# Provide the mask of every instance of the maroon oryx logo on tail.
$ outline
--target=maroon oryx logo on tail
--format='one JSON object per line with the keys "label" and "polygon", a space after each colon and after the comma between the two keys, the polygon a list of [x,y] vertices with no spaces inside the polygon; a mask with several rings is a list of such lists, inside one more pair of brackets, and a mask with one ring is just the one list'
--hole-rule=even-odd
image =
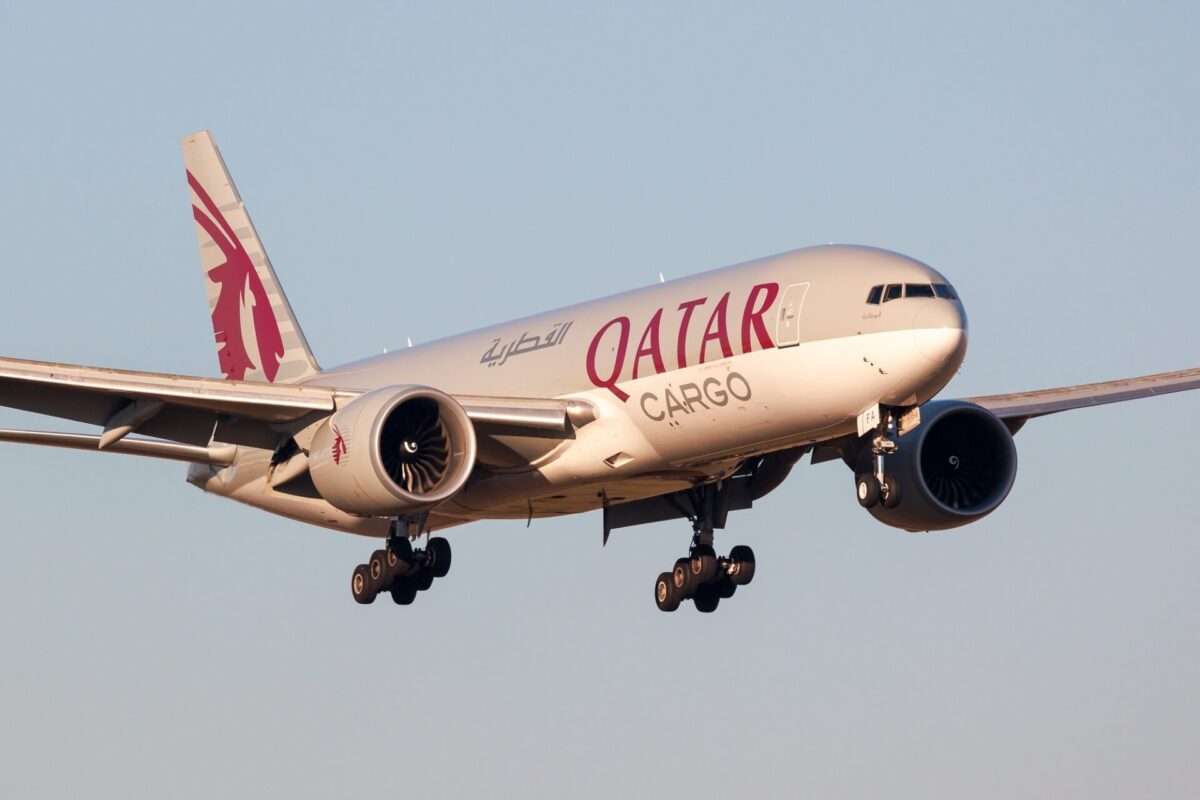
{"label": "maroon oryx logo on tail", "polygon": [[256,369],[246,345],[242,322],[242,310],[247,303],[246,291],[252,296],[254,329],[259,356],[263,361],[261,368],[268,382],[274,381],[284,350],[281,334],[262,281],[249,256],[231,227],[208,194],[189,170],[187,174],[189,184],[202,203],[207,214],[193,204],[194,218],[223,253],[225,262],[209,271],[207,277],[220,286],[218,298],[212,313],[213,330],[219,345],[218,356],[221,370],[227,379],[244,380],[247,371]]}

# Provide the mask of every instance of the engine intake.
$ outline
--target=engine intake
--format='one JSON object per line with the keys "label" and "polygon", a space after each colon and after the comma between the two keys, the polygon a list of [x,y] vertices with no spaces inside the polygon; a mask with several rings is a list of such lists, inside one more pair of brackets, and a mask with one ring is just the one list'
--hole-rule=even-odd
{"label": "engine intake", "polygon": [[880,504],[870,510],[873,516],[888,525],[913,531],[943,530],[968,524],[994,511],[1006,498],[1014,484],[1017,468],[1017,454],[1011,433],[1002,421],[986,409],[961,401],[935,401],[921,407],[921,425],[897,439],[898,451],[885,457],[884,470],[899,479],[902,491],[899,506],[889,509]]}
{"label": "engine intake", "polygon": [[323,498],[342,511],[364,516],[395,516],[427,510],[457,494],[463,488],[475,464],[477,444],[473,425],[463,408],[447,394],[425,386],[385,387],[357,398],[331,416],[315,434],[309,454],[310,471],[314,485]]}

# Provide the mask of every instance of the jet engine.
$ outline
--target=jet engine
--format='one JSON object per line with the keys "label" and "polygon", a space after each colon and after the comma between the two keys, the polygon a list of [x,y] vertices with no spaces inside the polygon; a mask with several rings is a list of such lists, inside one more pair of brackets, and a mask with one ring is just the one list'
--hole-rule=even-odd
{"label": "jet engine", "polygon": [[869,510],[884,524],[912,531],[927,531],[954,528],[980,519],[1000,506],[1013,486],[1017,469],[1017,455],[1011,432],[999,418],[981,407],[961,401],[935,401],[922,406],[920,425],[897,439],[897,452],[884,457],[884,472],[898,479],[901,489],[900,502],[895,508],[886,508],[882,502]]}
{"label": "jet engine", "polygon": [[361,516],[398,516],[427,510],[457,494],[465,484],[475,464],[477,443],[473,424],[461,406],[448,395],[426,386],[385,387],[362,395],[334,413],[316,432],[309,453],[310,474],[317,490],[324,499],[341,510]]}

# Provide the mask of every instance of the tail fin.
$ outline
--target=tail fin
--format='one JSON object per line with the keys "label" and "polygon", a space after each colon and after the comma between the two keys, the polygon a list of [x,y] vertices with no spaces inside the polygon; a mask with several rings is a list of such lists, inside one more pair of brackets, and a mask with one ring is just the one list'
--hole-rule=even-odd
{"label": "tail fin", "polygon": [[221,372],[229,379],[268,382],[293,383],[320,373],[318,367],[210,132],[200,131],[183,138],[184,159]]}

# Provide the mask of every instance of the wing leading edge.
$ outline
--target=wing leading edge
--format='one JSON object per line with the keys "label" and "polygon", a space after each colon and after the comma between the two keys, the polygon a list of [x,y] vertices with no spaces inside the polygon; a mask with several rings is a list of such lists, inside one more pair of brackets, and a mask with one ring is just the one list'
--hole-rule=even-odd
{"label": "wing leading edge", "polygon": [[[284,435],[326,417],[361,393],[319,386],[249,382],[0,358],[0,406],[101,426],[105,432],[99,436],[31,431],[0,431],[0,440],[81,449],[94,449],[214,464],[231,457],[228,451],[211,447],[218,422],[223,424],[216,438],[222,443],[272,449]],[[564,433],[595,418],[592,407],[579,400],[474,396],[455,397],[475,424],[493,430],[532,430]],[[126,438],[133,431],[165,441]]]}
{"label": "wing leading edge", "polygon": [[1096,406],[1196,389],[1200,388],[1200,369],[1183,370],[1104,382],[1026,392],[964,398],[965,400],[987,409],[1002,419],[1019,425],[1028,419],[1080,408]]}

